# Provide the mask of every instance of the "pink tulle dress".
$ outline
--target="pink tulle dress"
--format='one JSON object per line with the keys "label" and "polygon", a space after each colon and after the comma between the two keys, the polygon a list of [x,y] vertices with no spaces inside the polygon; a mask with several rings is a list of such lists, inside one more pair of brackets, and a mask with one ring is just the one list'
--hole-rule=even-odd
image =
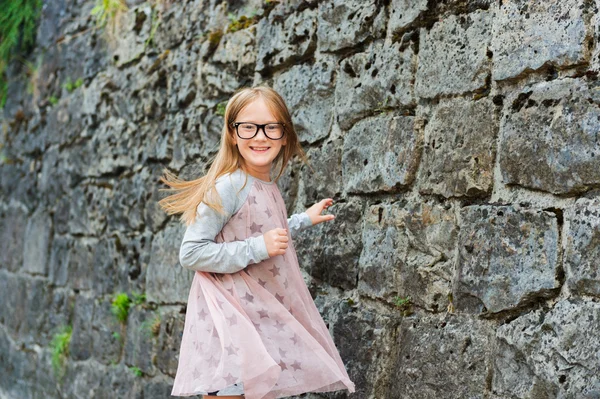
{"label": "pink tulle dress", "polygon": [[[271,399],[301,394],[307,392],[325,392],[345,389],[355,392],[354,384],[350,379],[334,343],[301,275],[294,245],[290,236],[286,253],[249,266],[237,273],[221,273],[195,272],[190,290],[176,376],[171,394],[175,396],[192,396],[220,390],[241,383],[246,399]],[[277,227],[288,228],[286,208],[277,184],[267,184],[255,178],[245,203],[229,220],[215,239],[219,243],[257,236]]]}

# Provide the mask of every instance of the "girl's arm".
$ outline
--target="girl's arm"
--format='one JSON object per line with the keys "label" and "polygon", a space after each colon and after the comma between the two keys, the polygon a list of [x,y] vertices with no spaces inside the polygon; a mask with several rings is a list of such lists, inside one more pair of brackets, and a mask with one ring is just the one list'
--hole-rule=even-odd
{"label": "girl's arm", "polygon": [[179,254],[180,264],[185,268],[196,271],[223,273],[235,273],[254,263],[258,263],[269,258],[263,234],[240,241],[216,243],[215,239],[226,223],[243,203],[249,191],[249,184],[238,194],[237,184],[233,184],[232,180],[237,180],[235,175],[225,175],[216,180],[216,189],[220,196],[226,213],[223,216],[202,202],[198,205],[195,222],[187,227],[184,235]]}
{"label": "girl's arm", "polygon": [[306,212],[303,212],[298,214],[294,214],[289,218],[287,219],[290,233],[291,237],[294,238],[300,232],[311,226],[312,226],[312,222],[309,216]]}

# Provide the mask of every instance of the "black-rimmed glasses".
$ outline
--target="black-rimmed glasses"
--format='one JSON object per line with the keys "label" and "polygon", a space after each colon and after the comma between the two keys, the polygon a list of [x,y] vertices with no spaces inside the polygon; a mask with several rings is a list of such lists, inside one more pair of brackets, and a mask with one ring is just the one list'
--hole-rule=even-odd
{"label": "black-rimmed glasses", "polygon": [[236,122],[231,124],[236,128],[236,132],[238,136],[242,139],[251,139],[257,135],[258,130],[262,128],[264,133],[267,138],[274,140],[278,140],[282,138],[284,134],[284,130],[285,124],[280,122],[274,123],[262,124],[258,124],[247,122]]}

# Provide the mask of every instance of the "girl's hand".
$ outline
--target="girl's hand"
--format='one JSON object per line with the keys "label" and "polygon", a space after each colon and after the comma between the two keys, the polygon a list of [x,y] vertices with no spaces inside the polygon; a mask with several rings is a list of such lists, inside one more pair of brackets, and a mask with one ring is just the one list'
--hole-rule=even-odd
{"label": "girl's hand", "polygon": [[269,257],[272,257],[278,255],[282,255],[285,253],[288,246],[287,242],[289,240],[288,236],[287,229],[280,228],[276,228],[266,232],[263,236],[264,236],[265,242],[267,249]]}
{"label": "girl's hand", "polygon": [[306,212],[309,216],[311,220],[313,225],[327,221],[332,220],[336,217],[331,214],[321,215],[322,211],[332,205],[334,199],[326,198],[315,204],[306,210]]}

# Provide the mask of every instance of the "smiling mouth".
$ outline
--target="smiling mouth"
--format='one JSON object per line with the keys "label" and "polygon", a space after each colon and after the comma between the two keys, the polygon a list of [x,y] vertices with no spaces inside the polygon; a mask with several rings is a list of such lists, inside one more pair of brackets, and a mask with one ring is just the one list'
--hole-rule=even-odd
{"label": "smiling mouth", "polygon": [[250,147],[253,151],[263,153],[270,149],[270,147]]}

